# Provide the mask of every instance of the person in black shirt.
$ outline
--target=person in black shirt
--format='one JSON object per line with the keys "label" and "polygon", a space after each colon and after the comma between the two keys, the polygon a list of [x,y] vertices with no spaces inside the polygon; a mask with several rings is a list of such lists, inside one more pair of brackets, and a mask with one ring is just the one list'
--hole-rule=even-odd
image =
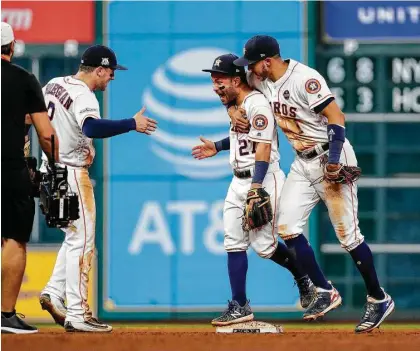
{"label": "person in black shirt", "polygon": [[[26,264],[26,244],[29,240],[33,224],[35,207],[33,198],[31,196],[31,184],[28,170],[24,156],[25,130],[25,116],[29,114],[33,125],[36,129],[41,147],[50,158],[52,150],[51,137],[55,132],[49,120],[41,88],[35,76],[22,68],[10,62],[13,55],[15,42],[12,27],[6,23],[1,22],[1,97],[2,101],[1,112],[1,227],[2,240],[1,277],[1,332],[6,333],[15,333],[22,334],[38,332],[37,328],[27,324],[16,315],[15,306],[20,289]],[[55,136],[56,144],[54,148],[58,157],[58,140]]]}

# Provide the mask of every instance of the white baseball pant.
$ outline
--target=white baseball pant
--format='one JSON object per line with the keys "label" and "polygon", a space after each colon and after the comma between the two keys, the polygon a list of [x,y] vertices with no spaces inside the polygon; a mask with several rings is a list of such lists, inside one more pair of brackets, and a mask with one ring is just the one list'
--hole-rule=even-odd
{"label": "white baseball pant", "polygon": [[251,188],[252,178],[241,179],[234,176],[230,185],[225,201],[223,217],[224,225],[224,244],[226,251],[230,252],[241,251],[246,251],[250,245],[258,255],[264,258],[270,258],[276,249],[278,244],[277,233],[277,224],[279,209],[280,195],[284,183],[285,175],[280,169],[278,163],[270,165],[262,185],[270,195],[271,202],[273,210],[273,221],[264,226],[261,230],[256,231],[244,232],[242,228],[242,218],[248,191]]}
{"label": "white baseball pant", "polygon": [[[305,160],[297,156],[292,164],[290,172],[287,177],[281,196],[279,223],[279,235],[285,240],[295,237],[302,233],[312,210],[321,198],[327,206],[330,219],[335,231],[337,237],[340,242],[342,247],[349,251],[353,249],[363,242],[364,238],[360,231],[358,217],[358,209],[357,184],[331,184],[324,181],[320,182],[323,175],[323,168],[326,161],[325,154],[310,160]],[[351,166],[357,166],[357,160],[353,148],[347,139],[344,144],[340,159],[340,163]]]}
{"label": "white baseball pant", "polygon": [[67,300],[67,310],[66,321],[81,322],[90,318],[92,313],[87,302],[88,298],[88,287],[89,273],[95,252],[95,237],[96,209],[93,188],[87,169],[69,169],[68,174],[68,182],[71,190],[77,194],[79,198],[79,219],[73,222],[73,224],[67,228],[63,229],[65,233],[65,239],[59,251],[54,269],[49,281],[42,292],[43,293],[51,294]]}

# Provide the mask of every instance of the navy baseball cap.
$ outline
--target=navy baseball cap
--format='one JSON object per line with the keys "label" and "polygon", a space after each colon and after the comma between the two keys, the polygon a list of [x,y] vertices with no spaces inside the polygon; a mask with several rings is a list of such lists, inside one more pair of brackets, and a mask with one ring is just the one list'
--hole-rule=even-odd
{"label": "navy baseball cap", "polygon": [[234,61],[234,64],[238,66],[247,66],[255,63],[259,61],[263,60],[268,57],[272,57],[280,54],[280,50],[279,45],[276,39],[270,36],[258,35],[249,39],[245,45],[244,50],[244,56]]}
{"label": "navy baseball cap", "polygon": [[233,54],[226,54],[217,57],[214,61],[213,65],[211,69],[204,69],[201,71],[205,72],[216,73],[220,73],[225,74],[229,76],[245,76],[245,70],[243,67],[239,67],[234,65],[234,61],[239,57]]}
{"label": "navy baseball cap", "polygon": [[117,63],[117,59],[114,51],[107,47],[102,45],[94,45],[85,50],[82,56],[81,60],[81,64],[86,66],[97,67],[101,67],[110,68],[114,70],[127,70],[127,68],[118,64]]}

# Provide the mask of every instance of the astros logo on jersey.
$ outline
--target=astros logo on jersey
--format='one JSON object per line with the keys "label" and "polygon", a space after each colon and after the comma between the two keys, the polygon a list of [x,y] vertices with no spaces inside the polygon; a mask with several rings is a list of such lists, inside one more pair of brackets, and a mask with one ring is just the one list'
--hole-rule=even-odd
{"label": "astros logo on jersey", "polygon": [[263,115],[257,115],[253,120],[253,127],[257,130],[263,130],[267,127],[268,123],[268,122],[267,118]]}
{"label": "astros logo on jersey", "polygon": [[306,91],[311,94],[314,94],[320,91],[321,89],[321,85],[319,81],[315,79],[310,79],[306,82],[305,87]]}

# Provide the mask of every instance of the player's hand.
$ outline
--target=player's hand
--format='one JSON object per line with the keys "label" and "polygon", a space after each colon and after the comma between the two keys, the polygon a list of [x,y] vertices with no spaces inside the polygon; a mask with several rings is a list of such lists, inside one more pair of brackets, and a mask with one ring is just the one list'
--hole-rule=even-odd
{"label": "player's hand", "polygon": [[246,112],[243,108],[239,108],[237,109],[233,106],[228,109],[228,113],[234,130],[240,133],[248,133],[250,129],[250,125],[249,121],[245,118],[246,114]]}
{"label": "player's hand", "polygon": [[157,121],[153,119],[149,118],[143,114],[147,108],[143,107],[140,111],[135,114],[133,118],[135,119],[136,123],[136,131],[142,133],[144,133],[148,135],[152,134],[156,129],[157,127]]}
{"label": "player's hand", "polygon": [[217,154],[217,150],[216,149],[215,144],[213,141],[203,138],[205,137],[200,136],[200,140],[201,140],[203,144],[195,146],[192,149],[192,156],[197,159],[199,160],[211,157]]}
{"label": "player's hand", "polygon": [[[249,200],[249,205],[252,209],[252,206],[255,204],[253,203],[257,203],[261,201],[261,198],[257,197],[259,198],[256,198]],[[262,188],[262,184],[256,183],[252,183],[251,185],[251,189],[255,189]]]}
{"label": "player's hand", "polygon": [[340,168],[341,170],[342,166],[341,164],[333,164],[327,163],[325,167],[325,172],[327,175],[328,179],[333,180],[337,179],[339,176]]}

